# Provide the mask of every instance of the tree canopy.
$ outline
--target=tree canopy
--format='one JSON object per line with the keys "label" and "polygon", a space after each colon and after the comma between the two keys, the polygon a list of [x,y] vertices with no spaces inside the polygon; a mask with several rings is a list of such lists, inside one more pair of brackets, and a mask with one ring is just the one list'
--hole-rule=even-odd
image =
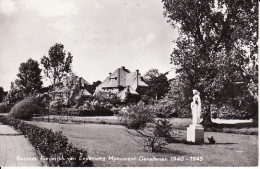
{"label": "tree canopy", "polygon": [[3,87],[0,87],[0,103],[4,101],[4,99],[7,94],[7,92],[5,92]]}
{"label": "tree canopy", "polygon": [[169,90],[169,82],[166,76],[168,74],[166,73],[159,73],[158,69],[151,69],[144,75],[144,79],[148,85],[148,87],[144,94],[147,99],[160,99],[164,97],[165,95]]}
{"label": "tree canopy", "polygon": [[31,93],[38,92],[42,87],[41,72],[41,68],[40,70],[38,62],[30,58],[25,63],[21,63],[19,69],[19,73],[17,74],[18,78],[15,82],[15,83],[20,91],[26,96]]}
{"label": "tree canopy", "polygon": [[95,91],[97,86],[99,86],[102,82],[98,80],[98,81],[93,82],[91,85],[87,85],[86,87],[87,91],[88,91],[92,94],[94,94]]}
{"label": "tree canopy", "polygon": [[48,54],[48,58],[47,56],[43,56],[41,59],[41,62],[44,68],[44,72],[45,74],[51,81],[54,86],[58,83],[61,82],[62,79],[66,74],[67,73],[71,72],[71,66],[73,57],[71,53],[69,52],[66,53],[65,49],[64,51],[64,45],[60,43],[56,43],[54,46],[50,47]]}
{"label": "tree canopy", "polygon": [[[210,0],[206,1],[202,0],[162,0],[165,10],[164,14],[169,18],[169,22],[176,28],[178,28],[180,35],[176,41],[177,47],[172,51],[171,60],[176,70],[180,82],[185,82],[181,90],[185,90],[191,94],[191,89],[196,89],[200,91],[206,114],[210,113],[210,104],[229,104],[240,109],[245,108],[245,104],[251,102],[251,98],[247,98],[249,93],[256,93],[258,82],[258,65],[257,48],[258,26],[258,0]],[[255,112],[258,110],[250,110]]]}
{"label": "tree canopy", "polygon": [[39,66],[38,62],[30,58],[25,63],[21,63],[19,68],[19,72],[17,75],[18,78],[13,82],[11,82],[11,88],[6,97],[6,101],[10,104],[14,104],[21,100],[30,95],[38,92],[41,90],[43,82],[42,83],[41,70],[39,67]]}

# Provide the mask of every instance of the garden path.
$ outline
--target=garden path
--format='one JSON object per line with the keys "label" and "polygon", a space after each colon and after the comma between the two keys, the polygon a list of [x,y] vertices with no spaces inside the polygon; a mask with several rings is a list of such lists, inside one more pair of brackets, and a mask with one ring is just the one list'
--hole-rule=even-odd
{"label": "garden path", "polygon": [[37,157],[36,153],[34,149],[27,139],[22,135],[9,126],[8,125],[4,125],[0,122],[0,168],[3,167],[32,167],[32,166],[36,167],[40,167],[42,165],[41,164],[37,158]]}

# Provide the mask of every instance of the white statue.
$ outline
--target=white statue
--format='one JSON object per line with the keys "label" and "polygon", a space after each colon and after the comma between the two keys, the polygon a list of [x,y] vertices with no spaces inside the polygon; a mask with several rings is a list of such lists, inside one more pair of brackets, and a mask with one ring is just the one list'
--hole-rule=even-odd
{"label": "white statue", "polygon": [[193,99],[193,103],[192,101],[191,106],[192,114],[193,124],[199,124],[200,122],[201,108],[201,104],[200,95],[199,97],[200,93],[196,90],[193,90],[193,95],[194,93]]}

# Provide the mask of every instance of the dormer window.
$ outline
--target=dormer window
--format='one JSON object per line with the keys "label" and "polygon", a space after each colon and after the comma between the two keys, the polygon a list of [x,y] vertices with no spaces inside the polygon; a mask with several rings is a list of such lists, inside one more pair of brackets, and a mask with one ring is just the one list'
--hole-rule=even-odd
{"label": "dormer window", "polygon": [[117,77],[113,77],[115,78],[109,78],[110,80],[114,80],[112,79],[117,80]]}

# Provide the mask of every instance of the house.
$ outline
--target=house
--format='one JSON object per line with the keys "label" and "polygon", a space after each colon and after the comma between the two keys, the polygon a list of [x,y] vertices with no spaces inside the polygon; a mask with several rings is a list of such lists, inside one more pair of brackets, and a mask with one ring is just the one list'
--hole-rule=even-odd
{"label": "house", "polygon": [[148,87],[148,86],[143,80],[140,74],[139,75],[139,70],[136,70],[136,72],[131,72],[123,66],[122,67],[117,69],[114,73],[110,73],[110,74],[96,89],[94,93],[94,95],[101,91],[106,91],[110,92],[115,93],[117,94],[121,101],[125,101],[128,97],[134,96],[140,96],[140,93],[142,89]]}

